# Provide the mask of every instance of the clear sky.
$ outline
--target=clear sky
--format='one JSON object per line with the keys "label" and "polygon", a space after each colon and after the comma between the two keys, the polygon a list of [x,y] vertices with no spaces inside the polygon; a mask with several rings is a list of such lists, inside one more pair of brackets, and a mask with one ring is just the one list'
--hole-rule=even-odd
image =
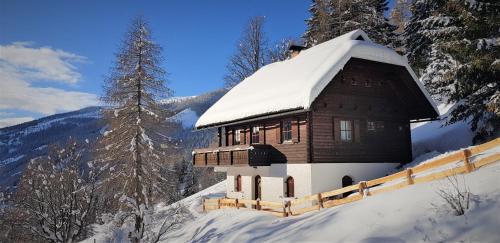
{"label": "clear sky", "polygon": [[251,16],[266,16],[265,31],[271,43],[286,37],[299,38],[306,28],[304,20],[309,17],[308,9],[312,1],[304,0],[260,0],[238,1],[234,0],[204,1],[200,0],[172,1],[16,1],[0,0],[0,127],[60,112],[78,109],[90,105],[97,104],[97,99],[101,92],[102,81],[112,64],[117,50],[131,19],[140,14],[144,16],[150,24],[154,40],[164,48],[165,61],[162,65],[169,74],[169,87],[175,91],[174,96],[196,95],[222,87],[225,68],[245,25]]}

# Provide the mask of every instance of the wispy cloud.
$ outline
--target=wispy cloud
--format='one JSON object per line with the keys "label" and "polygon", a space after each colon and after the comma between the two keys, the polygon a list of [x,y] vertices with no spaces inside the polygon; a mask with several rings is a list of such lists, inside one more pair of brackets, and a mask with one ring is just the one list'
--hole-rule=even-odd
{"label": "wispy cloud", "polygon": [[12,44],[4,46],[0,45],[0,65],[15,71],[20,74],[25,78],[36,80],[48,80],[74,84],[78,82],[81,77],[80,73],[76,72],[76,67],[71,63],[76,62],[80,62],[86,59],[84,57],[58,49],[54,49],[47,47],[34,48],[30,42],[16,42]]}
{"label": "wispy cloud", "polygon": [[[77,84],[81,78],[81,75],[73,64],[77,62],[85,61],[85,57],[57,49],[46,47],[34,48],[31,43],[22,42],[18,42],[8,45],[0,45],[0,110],[20,110],[38,113],[45,115],[55,114],[53,113],[79,109],[88,106],[97,104],[97,96],[94,94],[83,92],[67,90],[50,86],[50,82],[56,82],[68,84]],[[18,117],[22,118],[26,121],[27,117]],[[36,86],[31,85],[36,82]],[[41,82],[45,82],[43,86]]]}

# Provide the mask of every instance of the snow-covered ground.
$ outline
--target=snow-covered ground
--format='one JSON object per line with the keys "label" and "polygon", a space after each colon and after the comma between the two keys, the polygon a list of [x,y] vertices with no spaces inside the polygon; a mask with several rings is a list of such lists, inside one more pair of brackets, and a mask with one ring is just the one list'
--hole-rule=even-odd
{"label": "snow-covered ground", "polygon": [[412,128],[411,133],[413,153],[414,158],[430,152],[433,152],[438,154],[453,150],[455,150],[469,146],[471,143],[474,135],[470,129],[470,125],[462,121],[452,124],[446,125],[448,115],[454,106],[453,104],[441,104],[437,106],[442,119],[440,120],[412,124]]}
{"label": "snow-covered ground", "polygon": [[[446,179],[409,186],[399,190],[368,197],[356,202],[288,218],[279,218],[264,212],[246,210],[226,209],[203,213],[201,203],[203,197],[220,197],[224,195],[225,182],[219,183],[178,202],[186,205],[192,216],[179,230],[173,231],[163,237],[163,242],[258,242],[311,241],[347,242],[497,242],[500,238],[500,182],[500,161],[480,168],[472,173],[457,176],[460,182],[465,182],[472,195],[469,209],[463,216],[456,216],[445,202],[436,192],[440,189],[451,187]],[[500,152],[500,146],[472,158],[476,161],[487,155]],[[103,239],[107,232],[101,227],[98,235],[87,240],[91,242],[95,239]],[[158,205],[157,210],[160,215],[171,206]],[[426,160],[419,162],[414,161],[413,166],[430,161]],[[122,237],[121,241],[127,239]]]}
{"label": "snow-covered ground", "polygon": [[[458,176],[459,181],[464,181],[472,194],[470,208],[463,216],[455,216],[447,204],[437,193],[439,189],[451,187],[449,182],[445,179],[410,186],[394,191],[368,197],[356,202],[293,217],[279,218],[264,212],[246,210],[226,209],[203,213],[201,203],[203,197],[220,197],[224,195],[225,181],[217,184],[178,202],[186,205],[192,216],[180,229],[164,235],[163,242],[267,242],[310,241],[345,242],[500,242],[500,161],[480,168],[472,173]],[[466,122],[443,127],[444,120],[416,124],[412,125],[412,136],[414,161],[406,166],[412,167],[424,163],[453,151],[470,146],[472,135]],[[97,235],[86,241],[91,242],[109,237],[109,232],[100,227]],[[441,115],[449,112],[450,106],[439,105]],[[158,205],[158,215],[172,206]],[[487,151],[487,154],[500,153],[500,147]],[[474,161],[486,155],[482,154],[473,158]],[[457,166],[456,162],[444,167]],[[119,241],[127,241],[126,237],[122,237]]]}
{"label": "snow-covered ground", "polygon": [[[200,213],[201,208],[200,204],[202,196],[225,191],[221,183],[184,200],[196,217],[181,229],[168,235],[164,242],[254,242],[301,241],[358,242],[496,242],[500,239],[500,176],[500,163],[497,162],[469,174],[457,176],[460,182],[464,181],[472,194],[470,209],[462,216],[456,216],[437,193],[438,189],[451,187],[446,179],[411,186],[398,190],[368,197],[360,201],[295,217],[278,218],[264,212],[230,209],[216,210],[206,214]],[[500,152],[498,148],[493,151]]]}

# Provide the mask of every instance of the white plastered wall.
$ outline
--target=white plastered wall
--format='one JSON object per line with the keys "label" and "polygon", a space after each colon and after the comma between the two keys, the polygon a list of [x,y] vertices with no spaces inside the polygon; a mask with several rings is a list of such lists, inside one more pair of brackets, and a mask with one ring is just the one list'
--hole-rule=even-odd
{"label": "white plastered wall", "polygon": [[357,183],[361,181],[365,181],[384,176],[397,166],[400,164],[396,163],[323,163],[319,164],[312,164],[312,194],[328,191],[342,187],[342,178],[345,176],[350,176],[353,180],[353,184]]}
{"label": "white plastered wall", "polygon": [[[291,175],[294,179],[294,186],[295,198],[299,198],[321,192],[333,190],[342,187],[342,177],[349,176],[353,179],[353,183],[374,179],[385,175],[398,165],[397,163],[335,163],[305,164],[274,164],[270,166],[252,167],[232,167],[218,168],[218,171],[227,171],[227,189],[226,193],[228,198],[250,199],[254,199],[254,192],[255,188],[254,183],[255,176],[260,175],[261,177],[262,200],[271,201],[282,202],[284,198],[285,186],[286,179]],[[242,179],[242,192],[235,192],[235,179],[237,175],[241,175]]]}

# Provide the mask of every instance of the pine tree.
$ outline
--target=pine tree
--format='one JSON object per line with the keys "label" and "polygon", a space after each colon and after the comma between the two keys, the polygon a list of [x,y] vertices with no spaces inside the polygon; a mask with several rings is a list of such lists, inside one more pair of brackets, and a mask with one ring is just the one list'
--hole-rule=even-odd
{"label": "pine tree", "polygon": [[411,12],[410,7],[411,5],[410,0],[396,0],[394,6],[391,11],[390,18],[390,23],[396,27],[394,33],[396,36],[394,44],[394,48],[401,53],[406,53],[406,49],[404,47],[405,43],[404,36],[404,32],[405,26],[409,23],[411,16]]}
{"label": "pine tree", "polygon": [[130,241],[139,242],[144,237],[145,229],[151,208],[151,203],[165,192],[165,187],[160,185],[168,182],[168,178],[164,178],[165,158],[163,147],[172,147],[162,134],[168,128],[161,123],[169,113],[159,106],[158,99],[171,95],[171,91],[165,85],[165,72],[160,65],[162,60],[161,47],[153,42],[151,36],[148,24],[140,17],[133,21],[119,51],[116,55],[116,63],[105,83],[105,90],[102,100],[109,106],[104,112],[104,116],[108,124],[108,128],[101,141],[99,152],[101,163],[108,164],[110,171],[109,182],[124,187],[117,195],[134,221],[134,230],[130,235]]}
{"label": "pine tree", "polygon": [[307,29],[303,36],[304,44],[308,47],[310,47],[334,38],[331,28],[331,17],[330,19],[331,12],[329,0],[314,0],[309,10],[311,17],[306,21]]}
{"label": "pine tree", "polygon": [[263,66],[269,63],[267,57],[268,45],[267,47],[268,41],[264,32],[264,17],[258,16],[250,19],[237,46],[236,53],[231,57],[227,67],[227,73],[225,77],[226,86],[230,88],[235,86],[240,82],[254,73]]}
{"label": "pine tree", "polygon": [[390,16],[390,23],[397,27],[395,31],[395,33],[402,34],[404,31],[406,23],[408,23],[411,17],[411,12],[410,7],[411,5],[410,0],[396,0],[394,6],[391,11]]}
{"label": "pine tree", "polygon": [[[405,27],[403,35],[404,37],[404,46],[409,62],[412,67],[418,74],[423,75],[424,70],[426,69],[430,62],[432,39],[425,35],[426,29],[430,27],[424,21],[430,17],[433,11],[437,8],[438,2],[434,0],[416,0],[411,6],[412,17]],[[434,54],[439,56],[441,54],[434,50]]]}
{"label": "pine tree", "polygon": [[290,49],[289,51],[290,46],[294,44],[296,42],[288,37],[287,39],[283,39],[279,42],[270,47],[268,51],[268,56],[269,62],[273,62],[282,61],[288,59],[290,56]]}
{"label": "pine tree", "polygon": [[471,2],[463,0],[455,1],[434,1],[431,6],[435,8],[427,18],[421,20],[422,27],[418,32],[433,43],[430,46],[431,50],[430,61],[423,76],[426,85],[432,94],[443,97],[446,102],[458,104],[449,117],[448,123],[454,123],[458,121],[466,121],[470,122],[472,130],[476,132],[475,140],[486,138],[498,131],[500,111],[499,105],[500,95],[500,79],[499,75],[500,65],[498,61],[500,40],[498,31],[500,27],[499,6],[498,2],[485,0]]}
{"label": "pine tree", "polygon": [[356,29],[362,29],[369,35],[371,39],[378,43],[385,45],[392,46],[395,39],[394,31],[396,27],[390,24],[388,19],[384,17],[384,13],[387,9],[387,0],[373,0],[369,1],[355,0],[351,1],[337,0],[314,1],[310,9],[311,17],[307,22],[309,26],[304,36],[307,46],[312,46],[336,37]]}

